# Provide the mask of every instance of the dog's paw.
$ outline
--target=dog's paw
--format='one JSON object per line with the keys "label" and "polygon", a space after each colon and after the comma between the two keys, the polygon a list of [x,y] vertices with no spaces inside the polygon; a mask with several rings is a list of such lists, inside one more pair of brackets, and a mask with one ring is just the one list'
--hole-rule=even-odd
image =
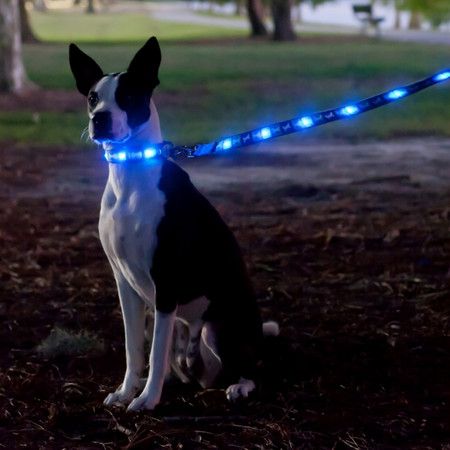
{"label": "dog's paw", "polygon": [[143,392],[140,396],[134,399],[129,405],[126,412],[135,412],[147,410],[151,411],[156,407],[159,402],[159,400]]}
{"label": "dog's paw", "polygon": [[226,390],[226,397],[230,402],[234,402],[238,400],[243,398],[247,398],[250,393],[256,388],[255,383],[251,380],[246,379],[241,377],[238,383],[229,386]]}
{"label": "dog's paw", "polygon": [[105,399],[103,403],[106,406],[110,406],[114,405],[123,406],[131,402],[142,385],[141,380],[137,379],[132,383],[124,383],[114,392],[109,394]]}
{"label": "dog's paw", "polygon": [[113,406],[111,405],[123,406],[129,403],[134,397],[134,393],[130,392],[124,392],[119,389],[115,392],[109,394],[105,399],[103,403],[106,406]]}

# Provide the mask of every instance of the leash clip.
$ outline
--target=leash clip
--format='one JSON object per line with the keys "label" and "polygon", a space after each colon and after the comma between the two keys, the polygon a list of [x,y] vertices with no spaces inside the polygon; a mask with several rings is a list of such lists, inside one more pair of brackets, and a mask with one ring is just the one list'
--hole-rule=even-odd
{"label": "leash clip", "polygon": [[194,158],[196,156],[195,153],[197,151],[198,145],[183,145],[181,146],[177,146],[172,148],[171,152],[171,156],[175,158],[178,157],[190,158]]}

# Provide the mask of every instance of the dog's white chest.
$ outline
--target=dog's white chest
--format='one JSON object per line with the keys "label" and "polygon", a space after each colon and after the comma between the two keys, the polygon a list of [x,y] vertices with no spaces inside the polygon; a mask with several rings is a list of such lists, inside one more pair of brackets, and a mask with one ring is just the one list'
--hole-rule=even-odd
{"label": "dog's white chest", "polygon": [[154,252],[157,245],[157,228],[164,214],[165,195],[157,188],[161,173],[161,167],[159,165],[146,170],[138,170],[128,173],[124,177],[123,168],[115,168],[111,171],[102,200],[99,223],[99,234],[105,252],[116,275],[122,276],[143,299],[151,301],[154,297],[154,284],[150,274]]}

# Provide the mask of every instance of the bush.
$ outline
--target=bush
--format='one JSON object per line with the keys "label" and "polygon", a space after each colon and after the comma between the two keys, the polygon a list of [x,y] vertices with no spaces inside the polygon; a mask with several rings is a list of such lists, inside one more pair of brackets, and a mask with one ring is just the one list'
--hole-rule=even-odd
{"label": "bush", "polygon": [[49,358],[55,358],[61,356],[70,356],[91,354],[96,353],[100,353],[104,351],[104,342],[95,335],[87,331],[83,330],[77,333],[59,328],[54,328],[48,337],[43,340],[42,343],[37,346],[36,352],[42,356]]}

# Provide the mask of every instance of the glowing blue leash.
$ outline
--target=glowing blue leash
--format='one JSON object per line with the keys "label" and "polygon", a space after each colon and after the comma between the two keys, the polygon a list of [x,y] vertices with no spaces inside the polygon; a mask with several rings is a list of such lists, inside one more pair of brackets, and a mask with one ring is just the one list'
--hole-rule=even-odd
{"label": "glowing blue leash", "polygon": [[450,69],[435,74],[417,82],[382,93],[354,103],[323,111],[275,123],[259,128],[226,137],[216,141],[183,146],[176,146],[170,142],[165,141],[160,144],[151,146],[141,151],[128,152],[124,150],[112,153],[105,153],[105,157],[109,162],[118,163],[129,161],[146,160],[159,156],[175,158],[190,158],[212,154],[226,153],[235,149],[259,143],[265,141],[322,125],[335,121],[355,116],[386,105],[419,92],[432,86],[450,79]]}

